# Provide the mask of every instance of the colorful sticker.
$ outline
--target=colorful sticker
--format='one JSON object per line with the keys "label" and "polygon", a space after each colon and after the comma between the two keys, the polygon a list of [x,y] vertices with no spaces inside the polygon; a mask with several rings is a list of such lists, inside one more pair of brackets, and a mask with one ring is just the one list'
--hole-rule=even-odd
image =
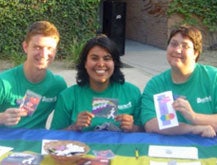
{"label": "colorful sticker", "polygon": [[1,165],[16,165],[14,164],[21,165],[39,165],[43,158],[43,156],[39,154],[29,153],[15,152],[11,154],[10,154],[5,158],[2,160]]}
{"label": "colorful sticker", "polygon": [[115,154],[110,150],[101,150],[99,151],[93,150],[94,155],[98,158],[110,159],[114,158]]}
{"label": "colorful sticker", "polygon": [[27,111],[28,115],[32,115],[35,111],[36,110],[39,103],[41,99],[41,96],[29,90],[27,90],[20,106],[20,109],[24,111]]}
{"label": "colorful sticker", "polygon": [[168,91],[158,94],[154,95],[154,100],[155,108],[157,116],[159,127],[161,129],[163,129],[177,126],[178,124],[178,122],[175,110],[173,109],[172,104],[174,100],[173,99],[172,91]]}
{"label": "colorful sticker", "polygon": [[97,117],[103,117],[108,119],[112,118],[113,119],[117,116],[118,104],[118,103],[117,99],[103,98],[93,98],[92,105],[92,113]]}

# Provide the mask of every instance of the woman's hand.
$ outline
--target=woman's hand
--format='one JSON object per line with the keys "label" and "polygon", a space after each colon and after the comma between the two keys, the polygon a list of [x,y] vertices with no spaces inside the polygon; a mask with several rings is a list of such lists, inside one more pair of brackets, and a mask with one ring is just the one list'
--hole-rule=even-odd
{"label": "woman's hand", "polygon": [[216,133],[213,127],[209,125],[196,125],[193,130],[193,134],[199,134],[203,137],[215,137],[216,135]]}
{"label": "woman's hand", "polygon": [[115,119],[120,122],[120,125],[121,129],[125,131],[126,132],[133,132],[134,130],[134,120],[132,115],[124,114],[120,114],[122,115],[118,115]]}
{"label": "woman's hand", "polygon": [[192,123],[193,123],[196,113],[193,110],[189,102],[187,102],[189,101],[183,98],[179,98],[175,100],[172,105],[173,105],[173,108],[177,111],[178,111],[182,114],[184,118]]}
{"label": "woman's hand", "polygon": [[72,130],[77,131],[81,130],[85,127],[87,127],[91,124],[92,118],[95,116],[91,113],[86,111],[84,112],[79,113],[79,115],[78,115],[76,123],[68,127],[67,130]]}

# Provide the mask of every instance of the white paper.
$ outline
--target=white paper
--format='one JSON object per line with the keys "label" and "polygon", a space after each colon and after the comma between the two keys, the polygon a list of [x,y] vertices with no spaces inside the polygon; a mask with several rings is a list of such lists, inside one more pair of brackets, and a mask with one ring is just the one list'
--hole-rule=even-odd
{"label": "white paper", "polygon": [[152,161],[151,159],[150,164],[151,165],[201,165],[201,162],[197,161],[193,162],[177,162],[173,163],[167,162],[162,162]]}
{"label": "white paper", "polygon": [[1,156],[10,151],[14,149],[13,148],[4,146],[0,146],[0,156]]}
{"label": "white paper", "polygon": [[159,126],[159,129],[164,129],[172,127],[178,126],[178,122],[175,110],[173,109],[172,104],[174,100],[173,98],[172,91],[167,91],[162,93],[156,94],[153,96],[154,98],[155,109]]}
{"label": "white paper", "polygon": [[153,157],[169,158],[173,158],[188,159],[198,159],[198,149],[195,147],[189,147],[165,146],[150,145],[149,147],[148,156]]}
{"label": "white paper", "polygon": [[48,154],[44,149],[45,143],[47,143],[53,141],[58,141],[56,140],[44,139],[42,140],[41,153],[43,155],[47,155]]}

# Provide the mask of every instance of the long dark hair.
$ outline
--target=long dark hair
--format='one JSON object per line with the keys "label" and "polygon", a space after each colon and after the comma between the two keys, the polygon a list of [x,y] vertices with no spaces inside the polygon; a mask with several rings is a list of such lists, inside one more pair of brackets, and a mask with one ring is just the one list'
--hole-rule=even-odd
{"label": "long dark hair", "polygon": [[120,53],[115,43],[105,35],[104,34],[100,34],[93,38],[87,41],[87,42],[84,46],[78,60],[78,64],[76,65],[77,73],[76,80],[77,84],[81,86],[85,85],[89,83],[89,76],[85,68],[85,63],[87,59],[88,52],[95,46],[99,46],[107,50],[111,55],[114,62],[114,71],[111,77],[110,78],[110,82],[115,82],[123,84],[125,81],[124,75],[123,74],[120,69],[123,65],[120,59]]}

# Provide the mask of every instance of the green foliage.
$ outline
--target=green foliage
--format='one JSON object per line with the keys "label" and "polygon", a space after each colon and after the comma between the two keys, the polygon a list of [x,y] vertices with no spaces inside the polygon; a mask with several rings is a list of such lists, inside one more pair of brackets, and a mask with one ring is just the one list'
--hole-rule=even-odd
{"label": "green foliage", "polygon": [[184,23],[187,23],[193,25],[200,25],[201,23],[206,27],[212,32],[217,31],[217,0],[174,0],[170,2],[168,10],[168,15],[177,14],[179,14],[183,16],[184,18]]}
{"label": "green foliage", "polygon": [[26,58],[26,57],[23,53],[15,52],[14,51],[13,56],[11,56],[9,60],[14,63],[12,64],[16,66],[17,65],[21,65],[19,64],[23,63]]}
{"label": "green foliage", "polygon": [[26,33],[28,26],[35,21],[42,20],[47,20],[55,24],[59,30],[61,37],[59,46],[59,50],[57,54],[57,58],[66,58],[68,55],[76,59],[81,48],[81,44],[86,40],[95,35],[98,28],[98,10],[99,0],[6,0],[0,0],[0,27],[1,31],[0,36],[0,57],[7,55],[9,59],[17,60],[20,64],[20,59],[24,59],[21,54],[23,53],[21,45]]}
{"label": "green foliage", "polygon": [[77,43],[78,39],[74,39],[72,42],[72,45],[71,43],[69,50],[70,48],[70,52],[72,52],[71,56],[67,56],[66,59],[67,67],[70,68],[74,68],[78,61],[78,59],[83,47],[86,42],[87,41],[82,41],[78,43],[78,41]]}

